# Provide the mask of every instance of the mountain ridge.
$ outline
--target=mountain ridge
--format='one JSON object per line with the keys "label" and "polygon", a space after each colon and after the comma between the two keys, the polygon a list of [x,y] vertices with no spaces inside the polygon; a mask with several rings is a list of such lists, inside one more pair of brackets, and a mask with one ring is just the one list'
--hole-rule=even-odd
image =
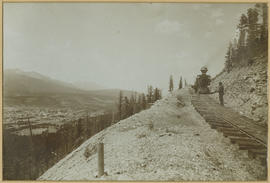
{"label": "mountain ridge", "polygon": [[[90,90],[86,90],[80,89],[69,83],[53,79],[47,76],[40,74],[36,72],[27,72],[17,69],[10,69],[8,70],[4,70],[3,85],[3,93],[5,105],[9,106],[24,105],[31,106],[32,104],[35,106],[44,106],[49,107],[50,103],[54,106],[63,107],[62,103],[66,103],[65,106],[72,106],[76,104],[78,107],[87,105],[87,106],[91,107],[91,105],[102,105],[99,107],[114,108],[115,103],[117,100],[119,95],[120,89],[108,89]],[[127,90],[122,90],[124,95],[129,96],[135,92]]]}

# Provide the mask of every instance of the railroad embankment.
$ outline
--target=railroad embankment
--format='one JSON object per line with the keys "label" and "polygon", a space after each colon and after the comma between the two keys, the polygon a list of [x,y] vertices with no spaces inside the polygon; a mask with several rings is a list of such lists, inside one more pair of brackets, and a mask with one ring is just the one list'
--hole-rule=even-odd
{"label": "railroad embankment", "polygon": [[[111,180],[172,181],[187,181],[191,180],[198,181],[218,181],[265,180],[266,174],[266,167],[261,165],[259,160],[249,158],[247,152],[239,150],[238,146],[233,144],[219,132],[211,128],[194,108],[191,104],[191,96],[187,87],[183,89],[178,90],[158,101],[149,109],[136,114],[111,126],[92,137],[42,175],[38,180]],[[98,170],[97,166],[98,158],[97,152],[95,147],[100,142],[104,142],[104,147],[105,175],[101,177],[97,178]]]}
{"label": "railroad embankment", "polygon": [[[220,81],[224,84],[225,92],[224,99],[225,105],[232,108],[241,114],[245,116],[254,120],[258,124],[267,125],[268,117],[267,119],[268,113],[267,86],[267,57],[261,56],[253,59],[251,64],[246,66],[233,68],[232,72],[223,72],[218,75],[212,80],[211,85],[211,91],[216,90]],[[212,95],[218,102],[218,93]]]}

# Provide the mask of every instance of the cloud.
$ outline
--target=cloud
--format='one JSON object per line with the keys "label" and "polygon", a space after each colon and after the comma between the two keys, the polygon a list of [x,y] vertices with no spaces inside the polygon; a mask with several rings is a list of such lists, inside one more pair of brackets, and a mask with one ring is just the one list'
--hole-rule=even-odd
{"label": "cloud", "polygon": [[210,38],[212,35],[213,34],[212,31],[209,31],[204,34],[204,38]]}
{"label": "cloud", "polygon": [[189,32],[189,31],[186,30],[185,26],[177,21],[171,21],[166,19],[162,21],[156,25],[156,32],[167,35],[173,35],[177,37],[184,38],[190,38],[191,36]]}
{"label": "cloud", "polygon": [[198,10],[204,8],[208,8],[212,6],[209,4],[193,4],[192,7],[194,10]]}
{"label": "cloud", "polygon": [[187,57],[189,55],[185,52],[183,51],[179,51],[181,52],[176,53],[175,58],[180,59]]}
{"label": "cloud", "polygon": [[70,40],[66,40],[68,41],[65,41],[64,47],[69,48],[71,45],[72,41]]}
{"label": "cloud", "polygon": [[183,28],[183,24],[181,24],[177,21],[173,21],[165,20],[161,22],[156,25],[156,31],[164,34],[171,34],[179,32]]}
{"label": "cloud", "polygon": [[177,37],[186,38],[191,38],[191,34],[188,32],[183,30],[177,34],[176,35]]}
{"label": "cloud", "polygon": [[215,22],[216,25],[221,25],[225,22],[221,19],[216,19]]}
{"label": "cloud", "polygon": [[211,16],[214,18],[216,18],[224,16],[224,14],[223,10],[219,8],[220,9],[215,9],[211,12]]}
{"label": "cloud", "polygon": [[8,26],[4,25],[5,26],[8,28],[6,28],[3,30],[5,35],[5,37],[12,38],[16,38],[16,39],[20,37],[24,37],[23,36],[18,30],[10,28]]}

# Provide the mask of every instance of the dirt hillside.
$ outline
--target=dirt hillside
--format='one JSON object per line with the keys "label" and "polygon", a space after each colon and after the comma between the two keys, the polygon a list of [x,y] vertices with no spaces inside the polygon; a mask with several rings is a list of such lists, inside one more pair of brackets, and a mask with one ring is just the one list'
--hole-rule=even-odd
{"label": "dirt hillside", "polygon": [[[156,103],[149,109],[136,114],[126,119],[121,121],[97,134],[85,142],[78,148],[64,158],[42,175],[38,180],[128,180],[155,181],[159,180],[168,181],[186,181],[190,180],[203,181],[217,181],[264,180],[266,176],[266,169],[256,160],[248,158],[246,151],[239,151],[237,146],[232,144],[220,133],[212,129],[194,109],[190,101],[190,96],[188,87],[169,95]],[[97,156],[95,145],[101,141],[104,143],[105,159],[105,170],[107,174],[97,179]]]}

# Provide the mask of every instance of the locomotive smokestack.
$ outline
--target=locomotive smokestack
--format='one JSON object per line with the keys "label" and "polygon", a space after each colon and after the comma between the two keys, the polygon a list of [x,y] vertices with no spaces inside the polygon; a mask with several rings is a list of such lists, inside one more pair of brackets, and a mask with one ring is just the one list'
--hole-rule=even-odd
{"label": "locomotive smokestack", "polygon": [[205,67],[202,67],[200,71],[201,71],[202,74],[206,74],[207,70],[208,71],[207,67],[203,66]]}

